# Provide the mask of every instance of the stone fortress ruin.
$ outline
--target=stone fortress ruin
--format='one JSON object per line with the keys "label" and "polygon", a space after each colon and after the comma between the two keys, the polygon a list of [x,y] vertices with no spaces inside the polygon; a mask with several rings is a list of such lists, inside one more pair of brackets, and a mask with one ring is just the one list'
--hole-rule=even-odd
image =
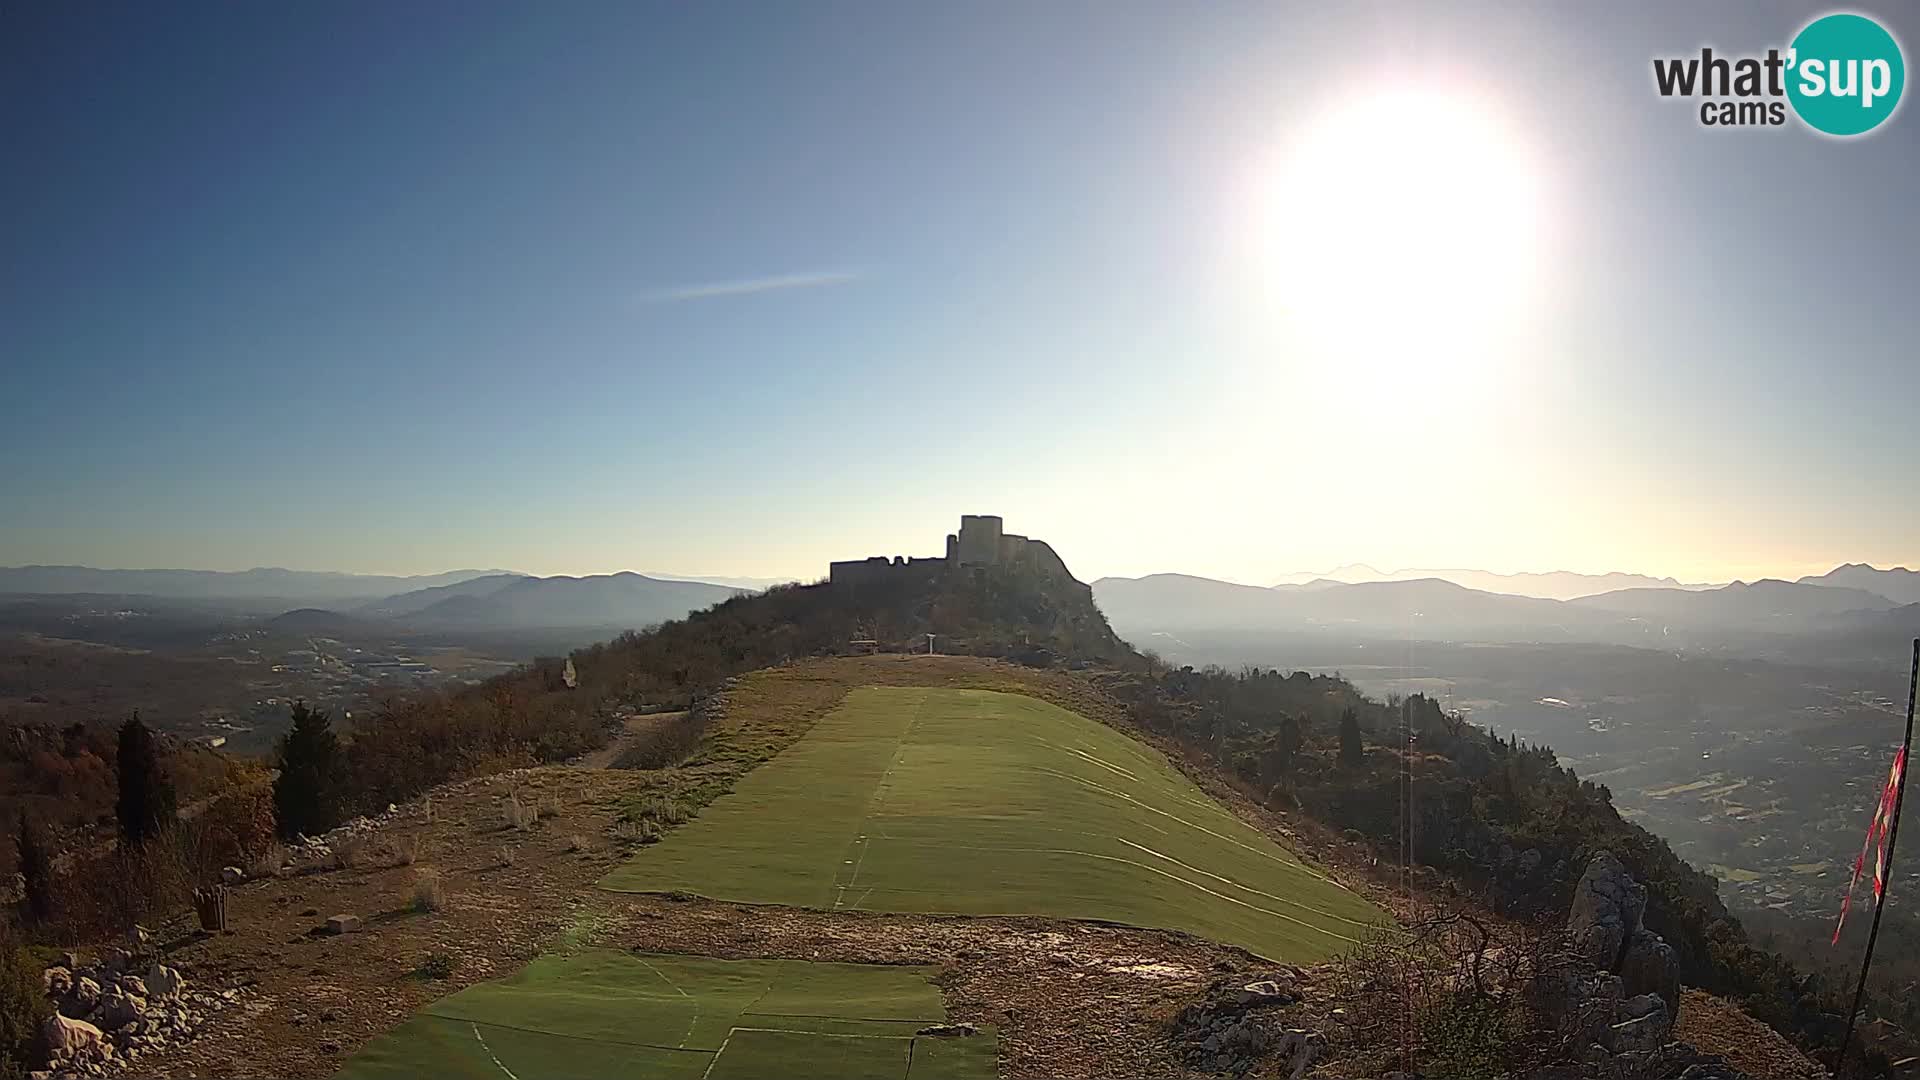
{"label": "stone fortress ruin", "polygon": [[1025,571],[1040,576],[1073,580],[1063,561],[1046,542],[1004,532],[1002,518],[994,515],[962,515],[959,532],[947,535],[944,557],[873,556],[862,560],[831,561],[829,580],[834,585],[867,586],[922,580],[967,569],[998,567]]}

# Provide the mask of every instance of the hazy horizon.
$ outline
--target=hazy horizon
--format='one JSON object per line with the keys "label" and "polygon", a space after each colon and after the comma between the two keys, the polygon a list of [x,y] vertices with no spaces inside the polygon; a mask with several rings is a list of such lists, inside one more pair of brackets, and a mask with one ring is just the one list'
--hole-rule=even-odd
{"label": "hazy horizon", "polygon": [[[1902,497],[1915,442],[1912,178],[1920,167],[1911,108],[1874,135],[1843,142],[1796,130],[1714,132],[1651,87],[1651,57],[1780,45],[1808,16],[1799,5],[1463,8],[980,4],[951,9],[652,6],[402,8],[350,3],[318,8],[15,8],[0,39],[0,128],[14,154],[0,182],[0,454],[21,465],[0,477],[0,564],[246,567],[278,564],[393,573],[504,565],[543,574],[682,565],[810,581],[834,558],[937,553],[960,512],[987,512],[1053,544],[1082,579],[1174,571],[1253,583],[1340,564],[1625,573],[1718,582],[1920,562],[1920,507]],[[1920,40],[1913,11],[1877,12],[1906,41]]]}
{"label": "hazy horizon", "polygon": [[[322,574],[335,573],[362,576],[423,577],[466,571],[551,577],[588,577],[632,573],[659,579],[732,584],[742,587],[788,582],[813,582],[827,577],[827,563],[811,573],[789,574],[728,571],[711,573],[620,566],[601,568],[534,571],[512,567],[484,566],[434,566],[405,570],[375,569],[345,569],[329,566],[291,566],[269,563],[240,566],[118,566],[70,563],[0,563],[0,570],[37,566],[74,566],[107,571],[173,571],[235,573],[264,570]],[[1571,574],[1594,577],[1617,575],[1673,580],[1678,586],[1721,585],[1762,580],[1793,581],[1801,577],[1822,575],[1844,565],[1860,564],[1862,560],[1843,560],[1791,573],[1761,574],[1746,578],[1692,579],[1655,571],[1627,570],[1501,570],[1474,566],[1385,568],[1354,562],[1319,570],[1283,571],[1259,580],[1245,580],[1173,568],[1121,574],[1082,572],[1063,551],[1062,556],[1078,579],[1088,582],[1107,577],[1135,579],[1159,575],[1183,575],[1266,589],[1285,582],[1278,579],[1306,576],[1331,579],[1345,571],[1364,569],[1386,576],[1414,573],[1479,573],[1500,576]],[[938,555],[937,550],[892,552],[849,553],[835,558],[857,559],[876,554]],[[1866,564],[1877,570],[1909,569],[1901,565]]]}

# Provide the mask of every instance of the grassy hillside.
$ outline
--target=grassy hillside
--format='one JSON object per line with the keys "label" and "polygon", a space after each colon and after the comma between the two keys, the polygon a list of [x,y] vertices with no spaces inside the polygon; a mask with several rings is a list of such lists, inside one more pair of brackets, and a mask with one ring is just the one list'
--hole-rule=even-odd
{"label": "grassy hillside", "polygon": [[525,1080],[594,1080],[616,1076],[733,1080],[767,1076],[869,1080],[989,1080],[994,1076],[995,1040],[990,1030],[964,1039],[917,1036],[917,1030],[945,1019],[940,993],[928,980],[934,969],[772,960],[745,961],[590,950],[567,955],[545,955],[507,979],[475,985],[432,1004],[400,1027],[369,1042],[338,1074],[339,1080],[378,1080],[432,1076],[494,1080],[503,1075]]}
{"label": "grassy hillside", "polygon": [[1280,959],[1313,962],[1352,946],[1387,917],[1213,802],[1153,750],[1103,725],[1034,698],[980,689],[861,688],[777,758],[743,778],[729,795],[609,876],[603,885],[621,891],[684,891],[720,899],[824,908],[990,915],[1034,914],[1184,930]]}

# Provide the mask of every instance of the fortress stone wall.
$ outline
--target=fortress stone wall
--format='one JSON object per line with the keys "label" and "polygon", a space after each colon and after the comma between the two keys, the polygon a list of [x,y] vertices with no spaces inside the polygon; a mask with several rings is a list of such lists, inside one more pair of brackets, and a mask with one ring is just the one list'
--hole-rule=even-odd
{"label": "fortress stone wall", "polygon": [[1055,576],[1071,580],[1071,574],[1055,551],[1047,543],[1004,531],[1001,517],[992,515],[963,515],[959,531],[946,537],[945,557],[872,556],[866,559],[830,562],[830,583],[863,586],[925,579],[930,575],[953,572],[964,568],[1001,566],[1020,569],[1044,576]]}

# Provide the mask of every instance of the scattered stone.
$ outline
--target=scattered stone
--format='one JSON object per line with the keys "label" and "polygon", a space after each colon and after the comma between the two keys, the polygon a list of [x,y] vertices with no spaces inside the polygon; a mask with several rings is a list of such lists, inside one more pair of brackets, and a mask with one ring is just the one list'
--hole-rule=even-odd
{"label": "scattered stone", "polygon": [[1273,980],[1262,980],[1245,985],[1237,995],[1238,1004],[1245,1006],[1254,1006],[1272,1004],[1288,1004],[1298,999],[1296,994]]}
{"label": "scattered stone", "polygon": [[73,982],[72,973],[67,966],[53,966],[43,970],[43,988],[46,995],[51,998],[57,999],[65,997],[72,988]]}
{"label": "scattered stone", "polygon": [[347,914],[337,914],[328,918],[325,925],[325,933],[332,935],[340,935],[358,932],[362,929],[362,921],[357,915]]}
{"label": "scattered stone", "polygon": [[958,1023],[954,1024],[936,1024],[918,1030],[915,1034],[919,1036],[942,1037],[971,1037],[978,1033],[976,1026],[970,1023]]}
{"label": "scattered stone", "polygon": [[82,1016],[92,1011],[99,1001],[102,993],[100,984],[91,977],[81,976],[74,983],[66,1003]]}
{"label": "scattered stone", "polygon": [[47,1046],[56,1058],[70,1056],[97,1049],[105,1043],[105,1034],[96,1026],[83,1020],[74,1019],[56,1014],[48,1018],[43,1027],[43,1036]]}
{"label": "scattered stone", "polygon": [[145,981],[149,994],[156,999],[164,999],[176,997],[184,991],[186,984],[185,978],[174,968],[155,963],[148,971]]}

